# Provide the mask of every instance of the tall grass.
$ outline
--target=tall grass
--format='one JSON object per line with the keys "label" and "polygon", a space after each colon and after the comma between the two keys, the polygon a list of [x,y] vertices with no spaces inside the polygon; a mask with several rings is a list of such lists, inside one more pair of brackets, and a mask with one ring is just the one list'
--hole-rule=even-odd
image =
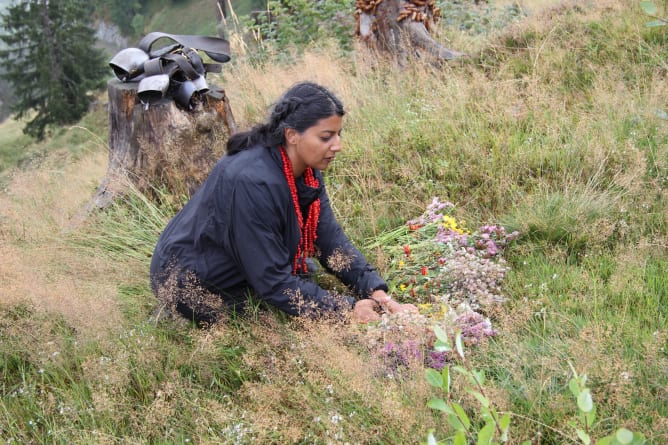
{"label": "tall grass", "polygon": [[[469,361],[488,375],[488,396],[500,411],[512,412],[513,444],[529,439],[542,444],[579,443],[570,422],[578,413],[568,387],[572,367],[587,378],[599,413],[591,435],[601,437],[621,426],[644,433],[652,445],[668,442],[668,315],[667,232],[668,124],[656,110],[666,110],[666,30],[643,28],[645,19],[633,1],[565,4],[532,16],[484,42],[477,35],[470,58],[438,69],[418,63],[402,71],[370,60],[360,47],[352,58],[338,59],[330,52],[310,51],[288,65],[232,63],[215,82],[224,86],[241,129],[263,118],[271,101],[296,80],[311,79],[327,85],[340,95],[347,108],[344,133],[345,149],[325,175],[334,208],[348,234],[362,247],[421,213],[434,196],[452,201],[469,226],[495,222],[520,231],[521,237],[505,254],[511,268],[503,289],[508,301],[490,315],[498,336],[469,350]],[[38,168],[15,173],[0,201],[0,246],[14,261],[1,264],[0,367],[0,438],[11,443],[421,443],[431,427],[439,438],[452,434],[443,418],[425,406],[432,394],[419,363],[393,373],[367,337],[365,327],[334,320],[315,323],[290,319],[260,304],[249,314],[204,330],[173,320],[156,320],[147,274],[152,245],[175,208],[161,207],[137,193],[72,228],[70,223],[105,172],[104,125],[100,121],[78,137],[86,148],[73,157],[61,154]],[[384,273],[388,265],[369,248],[368,257]],[[457,400],[471,413],[476,401],[464,393]],[[446,29],[453,41],[465,46],[468,36]],[[67,147],[58,137],[51,142]]]}

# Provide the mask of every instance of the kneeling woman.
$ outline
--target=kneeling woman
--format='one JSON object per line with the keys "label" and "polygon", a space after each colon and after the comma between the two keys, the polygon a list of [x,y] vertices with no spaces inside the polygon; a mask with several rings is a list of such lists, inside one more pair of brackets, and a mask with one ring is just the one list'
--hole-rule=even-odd
{"label": "kneeling woman", "polygon": [[[226,154],[216,165],[209,176],[180,212],[169,222],[159,239],[151,263],[151,285],[161,303],[198,322],[214,322],[222,313],[243,308],[248,289],[261,299],[292,315],[312,315],[322,312],[352,310],[354,318],[360,321],[378,320],[377,307],[392,312],[417,309],[412,305],[403,305],[391,299],[385,282],[351,243],[336,220],[325,188],[322,173],[341,150],[341,133],[344,110],[341,101],[323,86],[304,81],[291,87],[276,103],[267,122],[230,137]],[[317,258],[322,266],[349,287],[355,297],[336,295],[323,289],[310,279],[313,267],[312,257]]]}

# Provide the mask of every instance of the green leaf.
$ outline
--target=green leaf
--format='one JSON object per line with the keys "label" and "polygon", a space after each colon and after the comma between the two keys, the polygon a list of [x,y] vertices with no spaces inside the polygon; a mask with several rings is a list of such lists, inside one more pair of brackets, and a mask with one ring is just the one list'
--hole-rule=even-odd
{"label": "green leaf", "polygon": [[455,340],[457,353],[462,358],[464,358],[464,353],[462,339],[461,333],[457,333]]}
{"label": "green leaf", "polygon": [[596,442],[596,445],[611,445],[612,441],[612,436],[607,436],[600,439]]}
{"label": "green leaf", "polygon": [[633,437],[634,437],[632,444],[636,445],[634,444],[642,445],[644,444],[646,440],[643,434],[639,433],[633,433]]}
{"label": "green leaf", "polygon": [[459,418],[454,414],[450,415],[449,415],[447,419],[452,428],[458,431],[466,432],[466,429]]}
{"label": "green leaf", "polygon": [[464,431],[460,430],[455,433],[453,440],[453,445],[467,445],[466,435]]}
{"label": "green leaf", "polygon": [[442,341],[437,339],[435,343],[434,344],[434,350],[438,352],[448,352],[452,350],[452,347],[447,343],[442,342]]}
{"label": "green leaf", "polygon": [[651,15],[655,15],[657,12],[657,8],[655,4],[651,1],[640,1],[640,6],[646,14]]}
{"label": "green leaf", "polygon": [[449,366],[445,366],[442,370],[441,373],[443,381],[442,389],[448,394],[450,393],[451,381],[450,374],[450,370]]}
{"label": "green leaf", "polygon": [[505,413],[499,420],[499,426],[502,431],[504,431],[508,429],[510,425],[511,419],[510,413]]}
{"label": "green leaf", "polygon": [[489,422],[478,432],[477,441],[477,445],[490,445],[493,439],[495,426],[494,422]]}
{"label": "green leaf", "polygon": [[621,428],[616,431],[615,436],[616,439],[619,443],[623,445],[627,445],[632,443],[634,439],[634,437],[633,433],[629,430],[625,428]]}
{"label": "green leaf", "polygon": [[490,405],[489,399],[479,392],[478,391],[468,390],[467,392],[475,397],[482,406],[486,408]]}
{"label": "green leaf", "polygon": [[578,407],[581,411],[585,413],[589,413],[593,408],[593,402],[589,388],[585,388],[579,395],[577,399],[577,403]]}
{"label": "green leaf", "polygon": [[587,413],[585,413],[585,421],[588,428],[589,428],[594,424],[596,417],[596,407],[594,404],[591,411]]}
{"label": "green leaf", "polygon": [[470,376],[470,372],[466,368],[459,365],[457,365],[452,368],[457,371],[461,374],[466,376]]}
{"label": "green leaf", "polygon": [[430,369],[426,369],[425,374],[426,379],[428,383],[432,386],[439,388],[443,387],[443,378],[440,372],[439,372],[434,369],[428,368]]}
{"label": "green leaf", "polygon": [[509,434],[510,429],[511,417],[510,413],[505,413],[499,420],[498,424],[501,431],[500,441],[505,444],[508,440]]}
{"label": "green leaf", "polygon": [[427,407],[444,412],[450,414],[454,414],[454,412],[450,406],[442,399],[438,398],[431,398],[427,403]]}
{"label": "green leaf", "polygon": [[473,376],[476,378],[477,382],[480,386],[483,386],[486,380],[486,378],[484,370],[476,371],[474,369],[473,374]]}
{"label": "green leaf", "polygon": [[576,378],[574,377],[572,378],[571,378],[568,385],[571,392],[575,398],[578,398],[580,393],[580,389]]}
{"label": "green leaf", "polygon": [[433,331],[436,336],[436,338],[442,342],[446,345],[450,346],[450,339],[444,329],[439,326],[440,325],[436,325],[433,327]]}
{"label": "green leaf", "polygon": [[481,405],[479,415],[485,422],[490,420],[494,420],[495,418],[492,414],[492,412],[493,408],[486,407]]}
{"label": "green leaf", "polygon": [[648,22],[644,25],[647,27],[655,27],[664,26],[668,25],[665,21],[661,20],[655,20],[653,21]]}
{"label": "green leaf", "polygon": [[585,431],[581,429],[577,429],[576,432],[577,435],[580,439],[584,445],[590,445],[591,443],[591,439],[589,435]]}
{"label": "green leaf", "polygon": [[452,404],[452,408],[453,408],[456,414],[467,431],[470,427],[470,421],[467,415],[463,409],[459,404],[453,402]]}

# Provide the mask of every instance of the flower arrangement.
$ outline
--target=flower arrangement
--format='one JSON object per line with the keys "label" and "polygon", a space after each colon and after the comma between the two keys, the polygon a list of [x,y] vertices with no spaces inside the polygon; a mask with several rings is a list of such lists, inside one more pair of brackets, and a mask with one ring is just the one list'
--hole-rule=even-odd
{"label": "flower arrangement", "polygon": [[389,258],[386,274],[391,293],[400,301],[415,304],[419,309],[419,314],[384,314],[379,322],[369,326],[366,333],[375,350],[380,350],[390,365],[418,360],[437,369],[443,367],[448,356],[430,350],[433,343],[433,328],[436,324],[449,333],[460,332],[466,345],[475,345],[485,338],[496,334],[489,319],[484,315],[492,307],[503,303],[502,286],[508,267],[502,255],[509,244],[519,236],[519,232],[508,233],[504,227],[497,225],[484,225],[473,231],[467,228],[466,222],[455,218],[453,204],[435,197],[420,217],[410,220],[404,225],[379,237],[368,247],[382,249]]}

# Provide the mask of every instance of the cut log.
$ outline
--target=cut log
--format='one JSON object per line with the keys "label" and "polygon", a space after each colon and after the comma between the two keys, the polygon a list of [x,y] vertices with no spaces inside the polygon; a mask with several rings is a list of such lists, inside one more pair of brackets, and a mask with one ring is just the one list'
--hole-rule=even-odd
{"label": "cut log", "polygon": [[177,194],[192,194],[206,177],[214,164],[224,154],[226,142],[236,127],[229,102],[223,90],[215,90],[210,94],[202,95],[190,110],[181,109],[172,98],[167,97],[148,106],[140,102],[137,96],[137,82],[122,82],[115,79],[108,81],[109,113],[109,161],[107,173],[89,205],[89,209],[104,208],[110,205],[116,197],[124,193],[132,186],[144,193],[152,194],[154,190],[163,190]]}

